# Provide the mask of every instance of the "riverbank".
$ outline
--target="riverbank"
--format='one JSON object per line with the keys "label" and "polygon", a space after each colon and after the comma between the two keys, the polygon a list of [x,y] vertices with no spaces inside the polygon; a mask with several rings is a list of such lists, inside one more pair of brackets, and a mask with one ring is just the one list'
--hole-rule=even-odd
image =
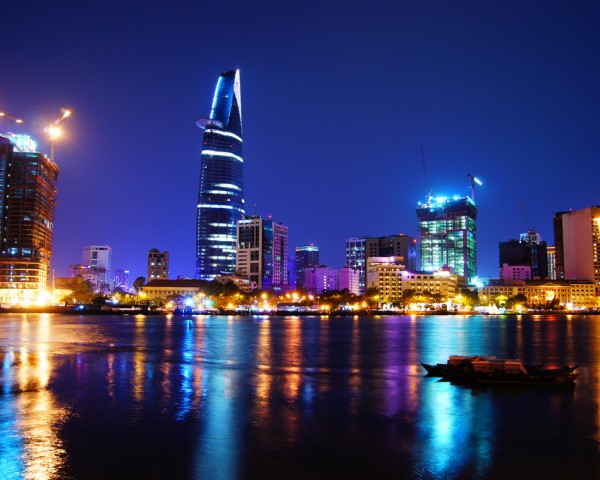
{"label": "riverbank", "polygon": [[152,308],[145,305],[120,306],[70,305],[68,306],[41,306],[19,307],[0,307],[0,314],[29,314],[33,313],[42,314],[109,315],[168,315],[185,316],[208,315],[247,316],[279,317],[298,316],[318,316],[343,317],[366,316],[395,316],[400,315],[423,316],[482,316],[499,317],[509,315],[531,316],[548,315],[599,315],[600,311],[594,310],[569,312],[553,310],[545,310],[521,312],[510,312],[495,314],[484,314],[476,312],[451,312],[443,311],[409,312],[365,309],[353,311],[341,310],[326,312],[296,310],[292,311],[256,312],[229,310],[224,309],[208,311],[175,312],[161,309]]}

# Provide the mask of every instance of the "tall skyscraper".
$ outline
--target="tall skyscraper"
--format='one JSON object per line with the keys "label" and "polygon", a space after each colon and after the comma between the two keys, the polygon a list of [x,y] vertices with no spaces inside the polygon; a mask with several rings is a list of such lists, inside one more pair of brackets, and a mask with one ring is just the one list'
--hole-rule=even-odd
{"label": "tall skyscraper", "polygon": [[153,247],[148,253],[147,278],[147,282],[154,280],[168,280],[169,274],[169,252],[161,252],[157,249]]}
{"label": "tall skyscraper", "polygon": [[474,201],[469,197],[460,197],[456,196],[452,198],[440,197],[428,197],[427,202],[418,204],[417,215],[419,224],[420,246],[421,269],[428,272],[439,271],[445,264],[452,269],[453,273],[467,278],[470,283],[477,274],[476,243],[476,225],[477,209]]}
{"label": "tall skyscraper", "polygon": [[35,143],[29,138],[26,146],[16,144],[0,135],[0,232],[0,303],[10,304],[37,301],[40,292],[46,290],[53,248],[54,209],[57,190],[57,179],[59,171],[57,165],[41,153],[36,151]]}
{"label": "tall skyscraper", "polygon": [[288,227],[269,219],[264,219],[256,215],[237,221],[237,242],[236,273],[245,276],[251,281],[257,283],[259,289],[270,290],[282,290],[287,288],[287,245]]}
{"label": "tall skyscraper", "polygon": [[197,125],[204,130],[203,137],[197,210],[196,247],[196,265],[195,278],[205,280],[213,280],[217,275],[234,273],[236,263],[236,225],[244,216],[242,132],[241,96],[239,70],[225,71],[219,76],[209,118],[197,120]]}
{"label": "tall skyscraper", "polygon": [[[564,280],[588,280],[596,283],[596,291],[600,293],[600,206],[594,206],[580,210],[558,213],[554,215],[555,235],[555,249],[557,278],[559,274],[559,257],[563,262],[561,269],[564,273]],[[563,229],[559,233],[560,239],[557,238],[557,225],[561,225]]]}
{"label": "tall skyscraper", "polygon": [[346,266],[356,269],[359,273],[359,289],[361,293],[365,293],[366,287],[366,266],[369,257],[401,257],[403,264],[408,269],[416,270],[416,241],[412,236],[401,234],[376,237],[354,237],[346,239]]}
{"label": "tall skyscraper", "polygon": [[296,270],[295,272],[296,284],[297,288],[308,289],[305,273],[307,269],[315,267],[319,264],[319,247],[312,244],[310,245],[304,245],[296,247],[295,252],[295,265]]}

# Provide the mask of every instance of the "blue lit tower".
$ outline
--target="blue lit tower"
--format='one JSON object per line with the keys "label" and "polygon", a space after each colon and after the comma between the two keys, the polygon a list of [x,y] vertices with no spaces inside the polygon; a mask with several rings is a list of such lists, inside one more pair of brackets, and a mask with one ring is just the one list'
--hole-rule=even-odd
{"label": "blue lit tower", "polygon": [[234,273],[236,258],[236,222],[244,217],[242,131],[240,83],[239,70],[222,72],[218,80],[209,118],[197,120],[197,125],[204,130],[203,137],[197,213],[196,246],[196,267],[195,278],[205,280],[213,280],[216,275]]}
{"label": "blue lit tower", "polygon": [[453,273],[467,278],[470,283],[477,274],[476,251],[476,226],[477,210],[474,200],[468,196],[449,198],[428,196],[426,203],[419,203],[417,210],[419,225],[421,269],[430,272],[434,272],[446,265],[452,269]]}

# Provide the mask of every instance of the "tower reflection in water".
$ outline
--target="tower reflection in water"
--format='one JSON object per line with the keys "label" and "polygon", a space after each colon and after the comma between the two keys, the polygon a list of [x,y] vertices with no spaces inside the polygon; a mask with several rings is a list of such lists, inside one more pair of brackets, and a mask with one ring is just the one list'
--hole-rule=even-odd
{"label": "tower reflection in water", "polygon": [[4,352],[2,366],[3,395],[0,399],[0,478],[23,478],[40,479],[58,477],[65,462],[65,451],[57,432],[58,427],[68,412],[47,388],[53,372],[48,347],[50,342],[52,325],[50,315],[41,315],[38,321],[30,323],[26,315],[21,315],[19,336],[22,344],[16,349],[9,348]]}

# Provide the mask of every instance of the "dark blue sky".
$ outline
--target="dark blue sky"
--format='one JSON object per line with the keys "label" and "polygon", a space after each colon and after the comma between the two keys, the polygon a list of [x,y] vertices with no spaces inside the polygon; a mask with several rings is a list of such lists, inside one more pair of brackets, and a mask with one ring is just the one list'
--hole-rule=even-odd
{"label": "dark blue sky", "polygon": [[[217,77],[223,69],[241,69],[246,201],[249,213],[268,215],[290,227],[290,249],[305,242],[320,245],[322,262],[334,267],[343,266],[345,238],[358,235],[417,234],[416,205],[426,190],[419,145],[424,146],[429,182],[434,194],[468,194],[468,172],[486,182],[479,192],[478,252],[480,276],[497,276],[498,242],[516,237],[527,228],[518,198],[522,197],[530,224],[552,244],[552,212],[600,203],[598,158],[600,4],[592,1],[467,1],[359,2],[337,1],[271,2],[9,1],[2,6],[0,77],[0,109],[27,121],[24,128],[48,151],[41,128],[59,115],[61,107],[75,107],[75,114],[63,124],[69,136],[58,145],[56,159],[61,169],[55,231],[55,274],[66,275],[69,264],[80,262],[83,245],[107,244],[113,247],[113,268],[130,268],[133,276],[146,275],[147,251],[153,247],[171,252],[171,275],[194,275],[195,223],[202,132],[195,125],[195,119],[208,113]],[[11,126],[0,120],[2,131]]]}

